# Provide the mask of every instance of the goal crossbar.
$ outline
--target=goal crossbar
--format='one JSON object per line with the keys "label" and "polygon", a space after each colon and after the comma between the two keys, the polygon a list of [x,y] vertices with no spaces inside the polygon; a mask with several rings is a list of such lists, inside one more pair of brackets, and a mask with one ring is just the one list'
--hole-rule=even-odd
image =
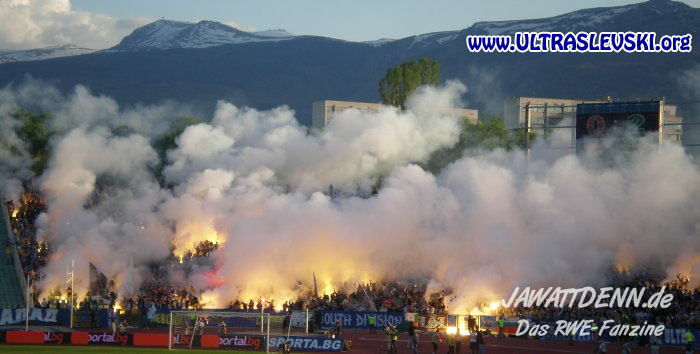
{"label": "goal crossbar", "polygon": [[184,318],[190,318],[194,317],[194,326],[187,325],[184,335],[189,335],[188,330],[192,329],[192,336],[189,341],[190,350],[196,334],[202,335],[206,326],[203,321],[203,318],[218,317],[224,318],[229,317],[256,318],[260,318],[260,335],[265,338],[265,350],[268,354],[270,351],[269,345],[270,341],[270,328],[271,318],[269,313],[232,312],[214,311],[170,311],[169,316],[169,330],[168,349],[173,350],[173,341],[174,335],[173,331],[174,325],[174,316],[181,316]]}

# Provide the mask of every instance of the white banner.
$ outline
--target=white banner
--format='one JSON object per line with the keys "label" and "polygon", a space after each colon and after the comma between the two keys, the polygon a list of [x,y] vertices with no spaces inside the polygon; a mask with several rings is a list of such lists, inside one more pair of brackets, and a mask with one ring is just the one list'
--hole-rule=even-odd
{"label": "white banner", "polygon": [[[293,311],[291,317],[291,326],[297,328],[305,328],[306,326],[306,314],[308,314],[304,311]],[[311,316],[311,314],[308,315]]]}
{"label": "white banner", "polygon": [[[22,323],[26,320],[26,309],[2,309],[0,313],[0,325],[10,325]],[[29,317],[29,321],[33,322],[52,323],[56,323],[58,311],[57,309],[50,309],[30,308]]]}

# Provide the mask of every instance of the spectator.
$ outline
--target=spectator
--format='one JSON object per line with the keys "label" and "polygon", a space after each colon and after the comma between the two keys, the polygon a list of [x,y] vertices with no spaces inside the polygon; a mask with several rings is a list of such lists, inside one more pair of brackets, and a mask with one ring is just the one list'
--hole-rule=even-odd
{"label": "spectator", "polygon": [[483,354],[485,350],[485,344],[484,340],[483,333],[482,331],[478,331],[477,336],[476,343],[477,341],[478,352],[479,354]]}
{"label": "spectator", "polygon": [[219,318],[218,330],[218,334],[221,336],[226,334],[227,326],[223,318],[221,318],[220,320]]}
{"label": "spectator", "polygon": [[342,325],[340,320],[337,320],[335,326],[335,334],[334,338],[340,338],[341,331]]}
{"label": "spectator", "polygon": [[409,335],[409,340],[413,354],[418,354],[419,352],[419,337],[414,325],[410,327],[412,330]]}

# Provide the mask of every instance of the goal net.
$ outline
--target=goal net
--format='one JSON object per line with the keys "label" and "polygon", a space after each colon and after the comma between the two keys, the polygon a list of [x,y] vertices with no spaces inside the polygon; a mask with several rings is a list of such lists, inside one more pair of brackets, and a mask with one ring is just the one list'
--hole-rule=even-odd
{"label": "goal net", "polygon": [[169,349],[218,348],[233,350],[258,351],[269,352],[273,348],[269,348],[270,335],[287,335],[289,323],[289,316],[277,316],[266,313],[195,311],[171,311],[169,325]]}

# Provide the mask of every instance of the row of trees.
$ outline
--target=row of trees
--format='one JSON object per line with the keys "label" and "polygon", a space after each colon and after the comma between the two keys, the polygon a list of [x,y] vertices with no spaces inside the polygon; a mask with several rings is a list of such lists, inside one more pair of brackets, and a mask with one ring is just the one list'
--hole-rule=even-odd
{"label": "row of trees", "polygon": [[[31,168],[34,174],[38,176],[42,174],[47,165],[51,152],[50,140],[56,133],[50,122],[52,115],[48,113],[34,113],[21,109],[11,115],[11,118],[17,121],[14,131],[17,136],[25,145],[26,151],[30,154],[32,161]],[[167,150],[176,147],[176,139],[188,126],[206,122],[199,117],[188,115],[181,115],[173,118],[169,125],[169,129],[159,136],[154,138],[152,145],[161,158],[161,165],[158,167],[159,171],[164,164]],[[111,128],[112,133],[116,136],[127,136],[136,132],[130,127],[121,125],[112,127]],[[9,149],[19,155],[18,147],[9,145]]]}
{"label": "row of trees", "polygon": [[[426,165],[428,169],[435,172],[451,162],[461,157],[466,150],[491,150],[499,148],[509,150],[525,146],[527,138],[524,131],[510,131],[506,129],[500,117],[484,114],[476,124],[467,121],[466,116],[462,121],[462,130],[459,140],[455,146],[435,152]],[[386,74],[379,82],[379,93],[383,103],[405,110],[408,97],[421,85],[437,86],[440,81],[440,66],[437,61],[424,57],[416,61],[408,61],[387,70]],[[50,140],[55,133],[50,124],[51,115],[44,113],[34,113],[19,109],[12,117],[18,121],[15,131],[18,137],[27,144],[27,149],[32,158],[32,171],[39,176],[46,167],[50,154]],[[161,170],[166,158],[166,151],[175,147],[177,138],[186,127],[204,122],[202,118],[186,115],[173,118],[168,130],[153,140],[153,145],[161,158],[161,165],[155,169]],[[116,126],[111,129],[116,136],[126,136],[135,132],[126,126]],[[158,177],[161,171],[155,171]]]}

